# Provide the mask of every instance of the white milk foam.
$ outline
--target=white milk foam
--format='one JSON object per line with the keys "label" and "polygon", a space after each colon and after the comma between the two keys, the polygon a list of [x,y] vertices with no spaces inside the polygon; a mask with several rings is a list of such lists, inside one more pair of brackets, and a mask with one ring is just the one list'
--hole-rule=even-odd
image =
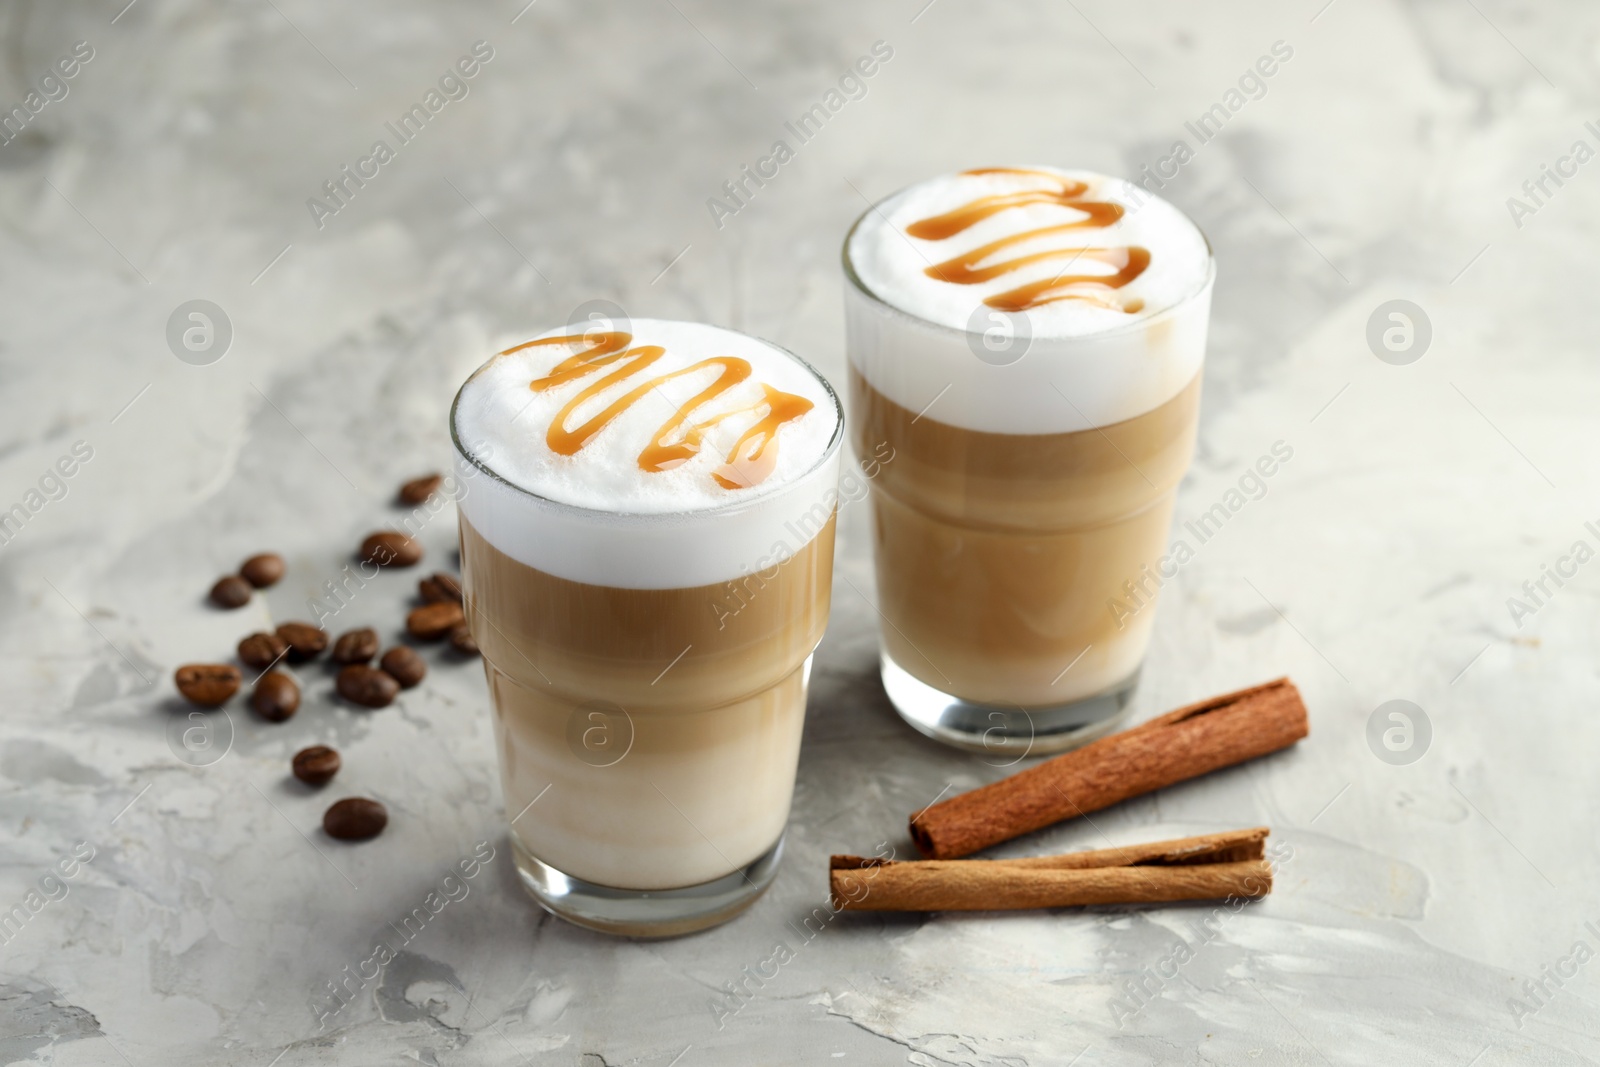
{"label": "white milk foam", "polygon": [[1120,290],[1084,286],[1082,292],[1142,303],[1133,313],[1066,298],[1017,312],[1031,338],[1021,359],[979,359],[984,330],[1006,326],[1006,316],[982,303],[990,297],[1063,274],[1113,274],[1113,268],[1086,255],[1070,261],[1047,259],[979,283],[958,284],[930,276],[926,269],[999,239],[1084,218],[1086,213],[1064,204],[1028,204],[1007,208],[947,238],[932,240],[909,236],[906,227],[983,197],[1049,188],[1051,180],[1038,174],[952,174],[930,179],[893,195],[862,216],[846,243],[846,260],[859,284],[846,286],[851,363],[876,389],[901,406],[959,428],[1010,434],[1060,433],[1108,425],[1148,412],[1178,394],[1201,369],[1214,270],[1210,249],[1198,228],[1173,205],[1127,182],[1090,172],[1028,167],[1090,186],[1078,199],[1121,204],[1125,213],[1113,224],[1048,234],[1001,250],[978,266],[1052,249],[1142,247],[1151,253],[1148,268]]}
{"label": "white milk foam", "polygon": [[[777,428],[777,465],[763,480],[747,488],[725,488],[712,477],[738,439],[765,410],[734,415],[706,432],[699,453],[670,469],[654,472],[641,469],[639,455],[680,408],[718,379],[719,368],[712,366],[666,382],[619,413],[571,456],[556,453],[547,442],[547,431],[568,401],[623,365],[619,360],[561,385],[534,392],[529,385],[584,348],[581,344],[535,346],[493,358],[461,387],[452,415],[459,472],[466,490],[459,504],[465,517],[490,544],[523,563],[570,580],[631,588],[682,588],[727,581],[772,565],[807,544],[836,504],[841,414],[835,397],[816,373],[785,351],[756,338],[704,324],[638,318],[630,323],[631,346],[660,346],[665,351],[655,362],[608,387],[569,414],[565,426],[575,428],[639,385],[712,357],[734,356],[750,363],[751,376],[690,412],[693,423],[760,402],[763,384],[810,401],[812,409]],[[565,327],[534,339],[567,335]]]}

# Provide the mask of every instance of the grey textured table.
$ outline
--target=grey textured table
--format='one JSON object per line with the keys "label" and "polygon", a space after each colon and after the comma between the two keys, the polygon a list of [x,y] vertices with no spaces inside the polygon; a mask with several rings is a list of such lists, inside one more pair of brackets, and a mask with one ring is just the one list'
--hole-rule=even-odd
{"label": "grey textured table", "polygon": [[[24,908],[0,945],[0,1060],[62,1064],[710,1064],[1581,1063],[1600,1055],[1595,775],[1597,585],[1578,540],[1595,547],[1593,254],[1599,174],[1569,146],[1593,147],[1600,12],[1574,2],[1109,4],[575,2],[367,3],[18,0],[0,12],[0,104],[24,108],[0,154],[0,509],[23,508],[0,544],[4,721],[0,760],[0,908]],[[1234,913],[1206,906],[816,921],[829,851],[905,848],[907,813],[1004,770],[920,739],[895,718],[877,681],[866,511],[843,512],[832,624],[818,657],[785,866],[769,896],[733,924],[661,944],[609,940],[542,916],[516,886],[506,850],[481,669],[436,658],[428,682],[380,714],[352,713],[314,670],[300,716],[272,727],[235,705],[226,756],[192,767],[170,740],[175,664],[227,655],[240,634],[305,611],[365,531],[400,517],[388,502],[399,479],[446,462],[445,412],[456,383],[505,336],[554,324],[593,297],[645,314],[706,319],[766,336],[843,376],[838,241],[867,202],[929,173],[993,162],[1045,162],[1168,176],[1165,192],[1208,230],[1220,260],[1200,451],[1177,504],[1180,524],[1213,508],[1276,441],[1294,454],[1166,586],[1136,717],[1286,672],[1304,687],[1314,731],[1296,750],[1011,843],[1015,855],[1267,823],[1287,850],[1272,898]],[[346,752],[345,787],[383,797],[394,821],[376,843],[341,848],[316,831],[323,802],[285,777],[289,754],[322,738]],[[335,1013],[328,985],[347,978],[481,840],[496,856]],[[202,603],[211,579],[261,547],[286,554],[290,578],[244,610],[223,616]],[[223,308],[233,334],[224,359],[191,366],[168,350],[168,316],[197,298]],[[1412,300],[1432,325],[1398,366],[1374,357],[1368,321],[1389,300]],[[404,145],[387,132],[479,40],[493,53]],[[894,53],[803,142],[786,131],[880,40]],[[1367,739],[1373,710],[1392,698],[1419,704],[1432,728],[1397,757]],[[395,628],[413,580],[385,574],[335,620]],[[774,178],[733,203],[721,189],[784,139],[793,151]],[[434,560],[449,561],[455,520],[446,510],[421,533]],[[1264,78],[1244,77],[1278,41],[1293,53]],[[346,165],[370,176],[327,197]]]}

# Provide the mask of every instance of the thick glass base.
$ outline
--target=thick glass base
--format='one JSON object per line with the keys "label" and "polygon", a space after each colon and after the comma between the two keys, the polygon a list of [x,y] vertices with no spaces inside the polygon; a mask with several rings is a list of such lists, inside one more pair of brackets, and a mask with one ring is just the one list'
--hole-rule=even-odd
{"label": "thick glass base", "polygon": [[776,875],[783,848],[783,835],[772,847],[748,865],[715,880],[688,887],[651,891],[623,889],[600,885],[569,876],[531,855],[513,832],[512,841],[515,864],[524,887],[545,910],[577,925],[607,933],[642,938],[673,937],[702,930],[729,920],[750,906],[769,886]]}
{"label": "thick glass base", "polygon": [[953,746],[1013,762],[1027,755],[1046,755],[1066,751],[1110,733],[1125,717],[1140,675],[1137,669],[1127,679],[1098,694],[1064,704],[1040,707],[990,705],[971,702],[933,688],[907,672],[885,652],[881,653],[881,676],[886,692],[902,718],[924,735]]}

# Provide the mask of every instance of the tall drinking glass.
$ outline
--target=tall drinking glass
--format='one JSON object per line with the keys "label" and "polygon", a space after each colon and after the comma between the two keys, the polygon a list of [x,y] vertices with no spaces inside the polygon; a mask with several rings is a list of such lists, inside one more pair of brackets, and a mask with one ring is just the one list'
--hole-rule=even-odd
{"label": "tall drinking glass", "polygon": [[464,484],[460,536],[466,610],[487,671],[515,863],[526,889],[549,911],[587,927],[634,936],[676,935],[723,921],[749,905],[769,884],[778,865],[797,765],[811,659],[828,617],[843,412],[827,381],[790,353],[752,337],[699,324],[636,319],[624,329],[547,335],[499,354],[465,383],[452,410],[452,431]]}
{"label": "tall drinking glass", "polygon": [[1189,464],[1195,440],[1214,263],[1204,236],[1180,211],[1135,185],[1094,174],[1039,168],[992,168],[935,178],[894,195],[863,214],[844,243],[852,434],[859,454],[892,453],[872,484],[882,681],[901,717],[925,734],[964,748],[994,753],[1057,752],[1109,731],[1126,710],[1148,646],[1159,587],[1177,571],[1167,548],[1175,491]]}

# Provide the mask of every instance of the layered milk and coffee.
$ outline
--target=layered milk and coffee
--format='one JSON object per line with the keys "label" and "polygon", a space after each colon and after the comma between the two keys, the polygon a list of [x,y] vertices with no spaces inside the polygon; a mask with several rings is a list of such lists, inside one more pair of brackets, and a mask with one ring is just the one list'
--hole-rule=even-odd
{"label": "layered milk and coffee", "polygon": [[1131,692],[1150,637],[1153,589],[1133,616],[1110,609],[1164,552],[1176,489],[1193,453],[1212,278],[1211,250],[1198,228],[1172,205],[1127,182],[1088,172],[1022,167],[980,169],[934,178],[893,195],[862,216],[845,243],[847,319],[854,443],[862,455],[889,443],[896,455],[872,483],[885,686],[902,714],[923,731],[972,748],[992,717],[991,738],[1017,732],[1016,711],[1030,712],[1025,727],[1037,752],[1087,739],[1093,721],[1069,713],[1051,726],[1046,710]]}
{"label": "layered milk and coffee", "polygon": [[[696,915],[604,909],[633,892],[658,909],[677,890],[722,880],[773,854],[785,828],[797,765],[810,659],[828,616],[841,427],[839,402],[817,373],[782,349],[740,333],[694,323],[635,319],[608,329],[559,330],[504,349],[463,385],[451,418],[465,494],[461,506],[461,547],[467,613],[485,661],[494,706],[504,794],[520,868],[542,903],[581,922],[631,933],[674,932],[693,927]],[[562,910],[572,886],[586,886],[601,914]]]}

